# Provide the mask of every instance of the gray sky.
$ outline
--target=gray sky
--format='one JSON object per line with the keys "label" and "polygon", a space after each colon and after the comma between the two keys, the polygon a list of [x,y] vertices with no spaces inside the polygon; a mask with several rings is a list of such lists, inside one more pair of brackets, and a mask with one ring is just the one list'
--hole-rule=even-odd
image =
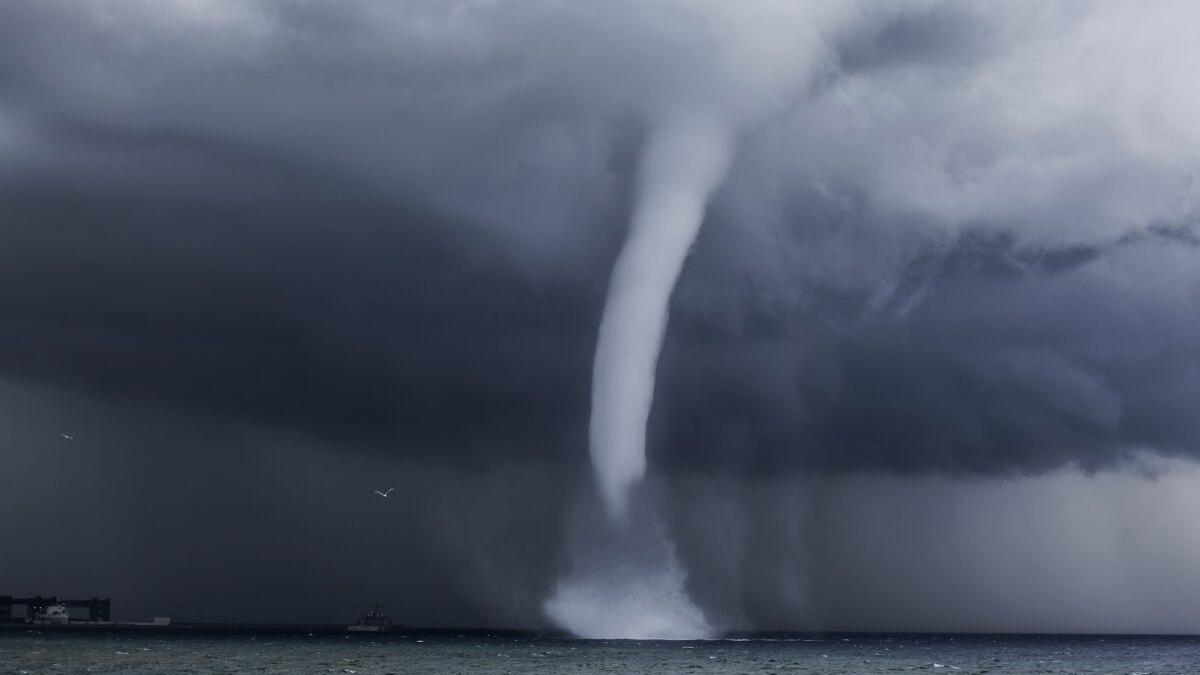
{"label": "gray sky", "polygon": [[[650,425],[651,498],[661,504],[696,598],[720,627],[1200,631],[1200,544],[1193,539],[1200,388],[1200,95],[1191,3],[841,3],[271,2],[35,2],[0,4],[0,514],[0,539],[20,543],[0,563],[5,593],[112,594],[118,614],[173,611],[208,619],[343,620],[380,598],[406,623],[541,626],[541,602],[563,567],[570,514],[592,496],[586,451],[591,360],[606,282],[628,218],[632,173],[650,120],[680,106],[716,109],[739,130],[736,159],[715,198],[675,294]],[[397,485],[387,503],[369,491]]]}

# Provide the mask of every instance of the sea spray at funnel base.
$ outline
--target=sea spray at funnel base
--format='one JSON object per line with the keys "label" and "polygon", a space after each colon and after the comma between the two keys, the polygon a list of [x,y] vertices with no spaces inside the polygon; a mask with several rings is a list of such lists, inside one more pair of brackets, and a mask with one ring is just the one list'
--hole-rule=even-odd
{"label": "sea spray at funnel base", "polygon": [[[644,542],[632,560],[605,557],[561,582],[545,606],[548,617],[573,634],[584,638],[690,640],[712,638],[713,631],[703,612],[690,599],[685,588],[686,574],[680,565],[670,542],[661,538],[654,542]],[[657,560],[645,561],[646,554],[652,554]]]}
{"label": "sea spray at funnel base", "polygon": [[727,172],[732,142],[729,130],[713,118],[697,114],[678,114],[666,117],[652,129],[639,168],[637,195],[626,241],[614,267],[600,325],[593,370],[590,448],[596,479],[609,516],[618,523],[627,517],[629,490],[645,473],[645,429],[652,403],[656,366],[667,322],[670,297],[686,257],[698,233],[709,197]]}
{"label": "sea spray at funnel base", "polygon": [[572,514],[567,536],[572,569],[556,586],[543,606],[548,619],[577,636],[595,639],[647,639],[690,640],[711,638],[716,633],[704,611],[689,597],[686,572],[677,555],[665,521],[658,513],[658,505],[646,497],[651,490],[640,490],[630,504],[627,523],[615,526],[605,508],[593,501],[581,502]]}

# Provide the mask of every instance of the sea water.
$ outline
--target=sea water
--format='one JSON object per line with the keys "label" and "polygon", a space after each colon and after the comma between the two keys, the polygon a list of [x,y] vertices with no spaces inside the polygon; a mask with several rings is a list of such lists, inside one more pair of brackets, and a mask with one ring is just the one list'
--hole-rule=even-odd
{"label": "sea water", "polygon": [[229,633],[177,632],[172,633],[48,631],[0,631],[0,673],[647,673],[895,673],[921,671],[947,673],[1200,673],[1200,640],[1189,637],[862,635],[775,635],[763,638],[691,642],[576,640],[527,634],[409,632],[381,635],[350,635],[298,632]]}

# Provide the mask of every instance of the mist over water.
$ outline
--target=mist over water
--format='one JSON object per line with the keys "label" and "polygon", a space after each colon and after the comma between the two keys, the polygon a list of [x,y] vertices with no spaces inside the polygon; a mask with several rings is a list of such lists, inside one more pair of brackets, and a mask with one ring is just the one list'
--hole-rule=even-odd
{"label": "mist over water", "polygon": [[711,638],[713,631],[702,611],[689,598],[684,587],[685,575],[669,542],[662,540],[661,547],[662,560],[648,566],[642,560],[620,561],[610,567],[612,561],[594,565],[587,572],[577,573],[561,584],[545,606],[551,619],[574,635],[591,638],[688,640]]}
{"label": "mist over water", "polygon": [[637,525],[613,527],[598,522],[599,527],[576,527],[570,541],[571,571],[557,586],[544,607],[549,618],[574,635],[587,638],[688,640],[712,638],[715,632],[703,611],[691,600],[686,589],[687,575],[661,521],[651,513],[638,512]]}

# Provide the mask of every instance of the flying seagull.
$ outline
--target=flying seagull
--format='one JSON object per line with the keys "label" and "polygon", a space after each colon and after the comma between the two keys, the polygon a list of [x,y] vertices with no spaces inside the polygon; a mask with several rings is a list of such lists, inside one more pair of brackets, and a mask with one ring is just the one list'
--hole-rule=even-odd
{"label": "flying seagull", "polygon": [[390,494],[395,488],[389,488],[385,491],[374,490],[373,493],[378,495],[384,498],[388,498]]}
{"label": "flying seagull", "polygon": [[65,433],[60,434],[63,439],[70,440],[74,440],[74,437]]}

